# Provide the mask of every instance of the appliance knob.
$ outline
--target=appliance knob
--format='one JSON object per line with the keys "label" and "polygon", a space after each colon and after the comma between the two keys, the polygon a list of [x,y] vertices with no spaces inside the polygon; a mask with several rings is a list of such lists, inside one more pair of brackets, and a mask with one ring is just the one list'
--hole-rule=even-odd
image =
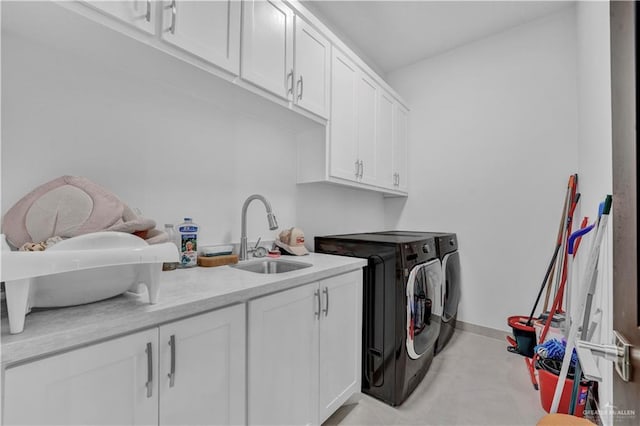
{"label": "appliance knob", "polygon": [[454,239],[450,239],[449,242],[450,245],[453,246],[455,245],[455,241]]}
{"label": "appliance knob", "polygon": [[422,247],[422,251],[427,254],[430,253],[431,250],[428,244],[424,244]]}

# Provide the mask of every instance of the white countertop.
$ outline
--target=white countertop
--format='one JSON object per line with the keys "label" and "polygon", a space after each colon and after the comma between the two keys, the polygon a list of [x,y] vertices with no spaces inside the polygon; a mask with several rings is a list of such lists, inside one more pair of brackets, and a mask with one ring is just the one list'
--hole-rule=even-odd
{"label": "white countertop", "polygon": [[366,259],[311,253],[307,256],[294,258],[286,256],[282,258],[313,264],[309,268],[278,274],[261,274],[239,270],[228,266],[209,268],[199,267],[162,272],[161,277],[159,301],[153,305],[149,304],[147,294],[127,293],[104,301],[78,306],[53,309],[35,309],[26,317],[24,333],[10,335],[5,306],[3,307],[1,335],[2,343],[2,365],[5,366],[82,346],[155,326],[229,305],[246,302],[254,298],[358,269],[366,265]]}

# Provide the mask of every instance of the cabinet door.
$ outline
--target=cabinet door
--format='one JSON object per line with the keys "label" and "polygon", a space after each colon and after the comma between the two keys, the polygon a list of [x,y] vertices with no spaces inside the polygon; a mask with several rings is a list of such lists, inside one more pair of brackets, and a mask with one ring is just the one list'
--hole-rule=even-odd
{"label": "cabinet door", "polygon": [[170,1],[164,0],[163,5],[163,22],[161,35],[162,39],[234,74],[239,74],[240,38],[240,15],[241,9],[240,2],[235,0],[199,1],[186,1],[180,0]]}
{"label": "cabinet door", "polygon": [[321,424],[352,395],[360,390],[361,382],[362,303],[362,271],[356,271],[326,280],[320,282],[323,307],[320,324],[320,422]]}
{"label": "cabinet door", "polygon": [[348,57],[334,49],[332,57],[331,90],[330,147],[330,174],[335,177],[356,181],[358,178],[359,169],[357,164],[358,160],[356,106],[358,70]]}
{"label": "cabinet door", "polygon": [[374,80],[370,78],[364,73],[360,73],[357,83],[357,118],[358,128],[357,132],[358,148],[358,156],[361,162],[360,178],[363,183],[376,184],[378,175],[377,171],[376,150],[376,138],[377,116],[376,106],[378,95],[378,87]]}
{"label": "cabinet door", "polygon": [[295,103],[299,106],[324,118],[328,118],[329,100],[329,84],[330,50],[331,46],[328,40],[324,37],[301,18],[296,15],[295,22],[295,73],[296,77],[295,88]]}
{"label": "cabinet door", "polygon": [[159,375],[160,391],[160,425],[182,424],[223,425],[245,424],[245,305],[236,305],[165,325],[160,327],[160,371]]}
{"label": "cabinet door", "polygon": [[377,160],[378,184],[386,188],[395,189],[395,172],[393,168],[394,118],[394,99],[386,92],[381,89],[378,103],[377,138]]}
{"label": "cabinet door", "polygon": [[293,425],[316,424],[318,409],[318,320],[320,312],[318,285],[314,283],[257,299],[249,302],[248,371],[248,423],[254,425]]}
{"label": "cabinet door", "polygon": [[[53,424],[68,425],[79,424],[130,425],[158,423],[157,368],[157,348],[158,328],[116,339],[7,369],[5,373],[4,390],[4,424]],[[151,354],[146,353],[148,344],[151,348]]]}
{"label": "cabinet door", "polygon": [[242,78],[280,97],[288,99],[293,91],[293,11],[280,0],[247,0],[243,3],[242,50],[241,73]]}
{"label": "cabinet door", "polygon": [[113,1],[100,0],[96,1],[91,1],[85,2],[93,7],[119,19],[149,34],[153,34],[156,20],[155,15],[156,6],[157,2],[150,0],[135,0]]}
{"label": "cabinet door", "polygon": [[393,154],[393,167],[396,174],[397,172],[396,188],[406,192],[408,189],[408,132],[408,111],[400,105],[396,103],[395,114],[395,132]]}

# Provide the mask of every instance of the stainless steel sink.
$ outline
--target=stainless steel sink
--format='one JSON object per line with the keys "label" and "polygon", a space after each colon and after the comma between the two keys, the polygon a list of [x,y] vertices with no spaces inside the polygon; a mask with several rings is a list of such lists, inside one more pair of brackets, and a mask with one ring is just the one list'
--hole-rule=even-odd
{"label": "stainless steel sink", "polygon": [[311,267],[312,265],[308,263],[297,262],[282,260],[264,259],[266,260],[262,260],[242,262],[234,265],[230,265],[231,267],[242,270],[256,273],[267,274],[275,274],[289,272]]}

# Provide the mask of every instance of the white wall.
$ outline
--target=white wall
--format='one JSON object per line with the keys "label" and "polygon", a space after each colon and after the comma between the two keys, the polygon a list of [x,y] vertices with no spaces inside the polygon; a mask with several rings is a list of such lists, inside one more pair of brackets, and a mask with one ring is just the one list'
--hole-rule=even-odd
{"label": "white wall", "polygon": [[[576,7],[578,51],[578,136],[579,140],[578,155],[580,186],[582,196],[580,216],[589,216],[592,223],[596,216],[598,205],[605,195],[612,193],[612,145],[611,106],[610,40],[609,3],[603,1],[596,2],[578,2]],[[593,340],[609,344],[612,340],[613,309],[612,302],[613,275],[612,266],[612,233],[613,225],[611,220],[601,251],[595,306],[601,308],[605,314],[599,329]],[[602,406],[613,401],[612,388],[613,365],[608,362],[599,362],[605,380],[600,387],[600,402]],[[581,278],[588,250],[584,250],[579,257],[581,261],[576,276]],[[606,424],[611,424],[611,418],[604,418]],[[590,248],[590,244],[585,244],[584,249]]]}
{"label": "white wall", "polygon": [[[223,101],[209,102],[176,89],[171,82],[155,78],[144,78],[126,71],[126,64],[112,64],[96,60],[100,54],[89,57],[10,34],[3,34],[2,105],[2,213],[6,212],[19,198],[40,184],[65,174],[85,176],[112,191],[130,206],[139,208],[145,216],[155,219],[160,228],[164,222],[177,223],[185,216],[192,216],[201,226],[201,243],[239,242],[241,205],[252,192],[265,195],[272,205],[281,229],[296,225],[307,227],[307,239],[312,242],[314,233],[332,233],[356,228],[379,229],[383,224],[382,196],[329,186],[316,188],[310,185],[296,186],[296,151],[294,131],[287,121],[275,122],[222,108]],[[257,201],[250,206],[248,225],[249,239],[273,239],[278,232],[269,231],[263,207]],[[361,221],[359,215],[361,211],[377,212]]]}
{"label": "white wall", "polygon": [[390,83],[406,100],[411,109],[409,131],[410,148],[409,181],[411,196],[406,200],[387,200],[385,214],[385,227],[457,232],[459,238],[463,278],[459,317],[462,321],[496,329],[508,330],[507,317],[511,315],[528,315],[531,309],[553,251],[568,177],[577,170],[576,39],[574,9],[569,8],[555,14],[461,47],[389,74]]}

